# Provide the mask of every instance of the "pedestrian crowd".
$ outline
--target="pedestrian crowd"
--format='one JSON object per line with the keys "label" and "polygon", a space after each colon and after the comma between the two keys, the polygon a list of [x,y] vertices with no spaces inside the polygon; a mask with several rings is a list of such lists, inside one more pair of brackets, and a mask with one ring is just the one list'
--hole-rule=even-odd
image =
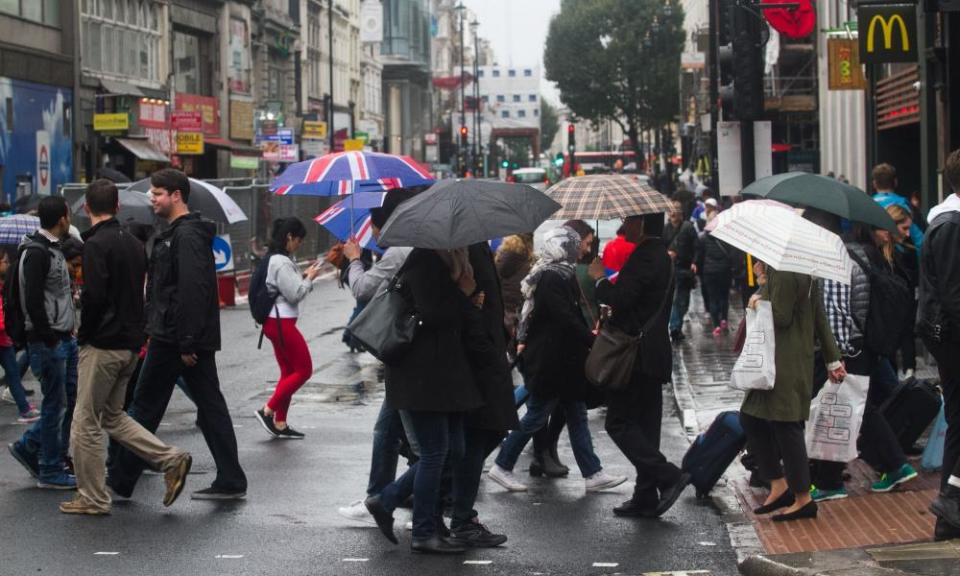
{"label": "pedestrian crowd", "polygon": [[[713,226],[729,199],[718,201],[707,188],[687,197],[677,193],[667,211],[627,217],[600,255],[596,230],[581,219],[546,229],[535,248],[532,233],[505,237],[494,252],[487,241],[451,249],[392,246],[375,259],[352,239],[328,255],[356,300],[355,318],[393,292],[414,312],[415,328],[402,353],[383,358],[386,395],[374,425],[369,477],[363,497],[337,511],[350,520],[377,526],[394,545],[396,511],[412,506],[412,551],[455,555],[471,548],[501,546],[508,538],[485,526],[476,505],[486,461],[494,456],[486,478],[512,493],[529,489],[515,468],[527,443],[534,442],[529,475],[559,478],[569,475],[556,446],[565,427],[586,494],[612,489],[629,478],[606,471],[593,445],[587,411],[605,405],[604,429],[635,470],[633,495],[612,511],[622,517],[657,518],[668,511],[691,481],[701,490],[695,466],[672,464],[661,452],[662,387],[672,376],[672,347],[684,340],[691,291],[700,283],[713,336],[726,334],[732,288],[750,310],[768,304],[774,317],[776,378],[771,389],[747,391],[739,417],[756,483],[770,490],[757,514],[775,513],[775,522],[816,517],[821,502],[845,498],[844,463],[807,458],[805,431],[813,400],[824,385],[856,374],[870,381],[861,431],[861,457],[877,471],[876,492],[888,492],[918,476],[907,459],[920,432],[907,439],[889,409],[891,402],[912,407],[925,389],[915,380],[917,335],[937,360],[947,425],[942,492],[930,508],[938,516],[936,538],[960,537],[960,295],[960,150],[948,159],[943,178],[955,192],[924,219],[913,204],[896,193],[896,172],[887,164],[873,170],[874,197],[896,224],[896,233],[808,207],[803,218],[843,237],[854,269],[849,284],[775,269],[715,236]],[[69,236],[70,212],[62,197],[45,197],[37,208],[41,228],[0,260],[4,281],[0,334],[0,364],[27,431],[8,450],[44,489],[77,490],[59,509],[66,514],[109,514],[112,494],[129,499],[145,469],[163,472],[167,507],[182,494],[193,457],[155,436],[176,385],[198,406],[197,422],[218,470],[210,486],[192,493],[194,499],[243,499],[247,489],[229,408],[220,389],[215,358],[222,344],[213,250],[216,224],[189,210],[190,182],[182,172],[164,168],[151,176],[153,210],[165,226],[153,233],[120,224],[118,189],[102,179],[88,185],[83,206],[93,226],[78,240]],[[302,270],[294,259],[308,231],[296,217],[274,220],[269,245],[250,281],[250,310],[272,347],[280,374],[274,392],[254,414],[269,436],[286,441],[305,438],[289,422],[292,398],[313,373],[312,354],[296,322],[321,270],[317,262]],[[588,375],[590,360],[610,335],[627,334],[634,344],[621,385],[601,387]],[[392,189],[370,214],[373,237],[378,238],[392,215],[423,189]],[[16,349],[23,348],[43,395],[39,409],[30,405],[19,378]],[[355,351],[366,347],[349,329],[344,341]]]}

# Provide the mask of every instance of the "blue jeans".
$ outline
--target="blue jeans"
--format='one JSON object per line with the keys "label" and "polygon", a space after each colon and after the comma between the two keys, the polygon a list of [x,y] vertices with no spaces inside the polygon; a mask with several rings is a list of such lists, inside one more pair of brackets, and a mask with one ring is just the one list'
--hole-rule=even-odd
{"label": "blue jeans", "polygon": [[23,414],[30,410],[30,405],[27,399],[22,385],[21,378],[15,350],[12,346],[7,347],[0,347],[0,367],[4,369],[6,383],[17,406],[19,413]]}
{"label": "blue jeans", "polygon": [[420,448],[420,460],[412,466],[399,478],[385,488],[381,494],[381,501],[386,509],[392,511],[405,500],[411,487],[414,498],[413,517],[413,539],[418,540],[428,539],[437,533],[436,522],[441,513],[440,504],[441,478],[447,458],[456,466],[464,452],[462,414],[456,413],[410,411],[410,420]]}
{"label": "blue jeans", "polygon": [[569,437],[576,461],[584,479],[602,471],[601,463],[594,450],[587,420],[587,410],[584,402],[564,401],[557,399],[545,400],[532,393],[527,401],[527,412],[521,420],[519,430],[514,430],[503,442],[495,463],[502,469],[512,470],[524,448],[534,434],[546,425],[550,415],[558,404],[562,405],[566,413]]}
{"label": "blue jeans", "polygon": [[61,449],[61,457],[67,457],[70,444],[70,434],[76,402],[78,383],[79,346],[76,338],[63,339],[63,345],[65,353],[65,395],[66,403],[64,415],[62,422]]}
{"label": "blue jeans", "polygon": [[367,490],[368,495],[380,494],[386,486],[393,482],[396,477],[397,465],[400,445],[404,431],[403,425],[398,411],[389,407],[384,400],[381,407],[374,429],[371,465]]}
{"label": "blue jeans", "polygon": [[40,382],[42,395],[41,418],[25,432],[20,441],[25,452],[32,457],[38,457],[41,480],[54,478],[63,473],[62,446],[62,425],[66,400],[66,339],[50,349],[41,342],[31,342],[28,346],[31,370]]}
{"label": "blue jeans", "polygon": [[690,304],[690,297],[691,289],[676,287],[669,323],[669,330],[671,333],[681,331],[683,327],[684,318],[688,311]]}

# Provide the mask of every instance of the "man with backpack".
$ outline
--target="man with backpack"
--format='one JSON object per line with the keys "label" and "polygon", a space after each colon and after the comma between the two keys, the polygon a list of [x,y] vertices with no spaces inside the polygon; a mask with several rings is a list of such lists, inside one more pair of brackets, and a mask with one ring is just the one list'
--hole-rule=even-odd
{"label": "man with backpack", "polygon": [[171,505],[181,492],[192,463],[190,454],[165,444],[123,411],[126,387],[137,364],[139,350],[144,342],[143,286],[146,273],[146,253],[140,241],[121,227],[115,216],[119,206],[118,189],[112,181],[101,179],[92,183],[86,191],[85,208],[93,226],[84,235],[84,288],[81,298],[81,325],[78,336],[80,351],[78,393],[71,433],[71,444],[78,487],[77,497],[60,505],[61,512],[69,514],[102,515],[110,512],[111,499],[106,489],[104,431],[112,439],[140,456],[165,473],[166,492],[163,501],[165,506]]}
{"label": "man with backpack", "polygon": [[946,161],[943,175],[953,194],[929,212],[926,242],[921,258],[919,333],[937,362],[943,390],[946,420],[948,424],[944,446],[943,469],[940,493],[929,508],[937,517],[934,537],[936,541],[960,538],[960,354],[960,257],[960,149],[952,152]]}
{"label": "man with backpack", "polygon": [[[239,462],[237,443],[231,417],[219,385],[215,356],[221,345],[217,282],[212,247],[217,225],[188,210],[190,182],[184,173],[173,169],[162,169],[151,176],[151,199],[155,214],[169,223],[169,227],[156,236],[150,258],[146,302],[147,333],[150,340],[130,411],[131,415],[149,431],[155,433],[164,415],[178,377],[182,376],[198,409],[198,422],[217,467],[217,473],[211,487],[192,493],[191,498],[201,500],[232,500],[246,498],[247,480]],[[107,484],[120,496],[130,498],[145,464],[139,456],[123,448],[112,463]]]}
{"label": "man with backpack", "polygon": [[40,420],[24,433],[20,440],[9,445],[10,454],[38,480],[37,487],[48,489],[71,490],[76,488],[76,479],[64,469],[62,436],[66,391],[66,354],[65,343],[69,341],[76,326],[76,317],[67,265],[61,249],[61,239],[68,234],[70,223],[68,206],[62,197],[49,196],[41,199],[38,208],[41,229],[25,237],[18,250],[19,258],[8,286],[8,302],[20,304],[9,306],[6,319],[7,332],[15,343],[26,345],[32,370],[39,380],[43,397]]}

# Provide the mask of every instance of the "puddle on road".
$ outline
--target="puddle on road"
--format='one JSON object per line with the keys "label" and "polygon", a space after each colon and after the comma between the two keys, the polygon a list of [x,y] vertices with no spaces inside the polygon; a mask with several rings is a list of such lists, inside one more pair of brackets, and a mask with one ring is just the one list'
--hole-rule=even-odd
{"label": "puddle on road", "polygon": [[[296,402],[301,403],[337,403],[358,404],[363,403],[365,399],[383,388],[384,373],[382,364],[367,354],[360,355],[344,352],[317,366],[312,377],[296,394]],[[257,396],[269,397],[273,392],[276,381],[269,381],[265,390]]]}

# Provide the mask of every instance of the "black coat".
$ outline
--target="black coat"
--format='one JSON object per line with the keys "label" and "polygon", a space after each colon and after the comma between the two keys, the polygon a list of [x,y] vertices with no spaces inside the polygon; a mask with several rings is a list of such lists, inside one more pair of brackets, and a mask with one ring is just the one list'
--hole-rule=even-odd
{"label": "black coat", "polygon": [[465,343],[473,366],[477,384],[485,404],[468,415],[466,422],[467,426],[484,430],[503,432],[518,428],[519,422],[513,392],[513,384],[510,367],[506,354],[507,336],[504,325],[504,307],[501,287],[493,257],[488,244],[484,242],[469,246],[469,258],[479,290],[486,294],[482,310],[473,309],[470,313],[470,327],[466,333]]}
{"label": "black coat", "polygon": [[610,323],[631,334],[638,334],[646,323],[659,311],[658,315],[643,338],[638,367],[647,378],[666,383],[672,376],[672,351],[668,335],[668,321],[671,309],[669,299],[673,292],[671,277],[672,261],[661,238],[649,238],[636,248],[621,271],[615,285],[605,279],[598,285],[596,293],[599,301],[612,307],[613,313]]}
{"label": "black coat", "polygon": [[218,289],[212,245],[217,226],[211,221],[202,219],[199,214],[191,213],[177,219],[154,239],[150,260],[146,303],[147,333],[154,341],[177,347],[185,354],[200,351],[217,351],[221,345]]}
{"label": "black coat", "polygon": [[89,344],[97,348],[111,350],[140,350],[145,340],[144,289],[147,262],[145,249],[140,241],[121,227],[115,217],[98,224],[83,234],[84,244],[83,262],[84,286],[81,296],[81,321],[77,339],[81,345]]}
{"label": "black coat", "polygon": [[448,267],[434,251],[419,248],[413,250],[407,258],[402,278],[404,292],[419,313],[421,323],[418,327],[409,352],[400,360],[386,366],[386,400],[390,408],[434,412],[467,412],[481,406],[483,402],[463,342],[472,305],[468,299],[450,278]]}
{"label": "black coat", "polygon": [[737,266],[737,261],[741,256],[740,252],[728,244],[712,236],[711,232],[706,232],[700,241],[700,250],[701,260],[698,264],[701,274],[733,274]]}
{"label": "black coat", "polygon": [[960,246],[960,212],[952,211],[938,215],[929,225],[922,250],[921,270],[919,280],[920,293],[917,332],[925,338],[940,339],[954,344],[960,342],[960,261],[957,257],[957,251]]}
{"label": "black coat", "polygon": [[580,292],[576,275],[566,278],[556,272],[545,270],[539,280],[534,296],[534,307],[527,332],[526,347],[521,358],[522,370],[528,391],[542,398],[583,401],[587,399],[588,384],[585,374],[585,362],[593,341],[593,335],[585,320],[581,305]]}

